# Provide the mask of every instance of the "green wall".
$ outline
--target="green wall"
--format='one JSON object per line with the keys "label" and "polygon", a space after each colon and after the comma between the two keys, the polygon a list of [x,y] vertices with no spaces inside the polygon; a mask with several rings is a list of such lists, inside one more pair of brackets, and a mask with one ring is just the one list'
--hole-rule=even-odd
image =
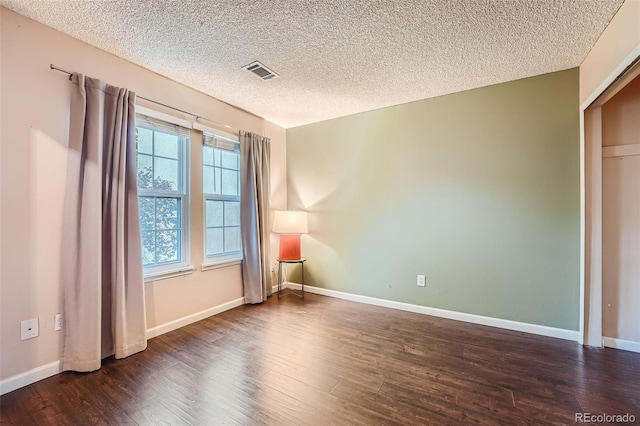
{"label": "green wall", "polygon": [[[574,330],[579,328],[579,152],[578,69],[572,69],[340,118],[287,130],[288,208],[308,210],[311,233],[302,237],[303,253],[309,260],[305,269],[306,284],[356,294],[474,314]],[[416,274],[426,274],[427,288],[416,287]]]}

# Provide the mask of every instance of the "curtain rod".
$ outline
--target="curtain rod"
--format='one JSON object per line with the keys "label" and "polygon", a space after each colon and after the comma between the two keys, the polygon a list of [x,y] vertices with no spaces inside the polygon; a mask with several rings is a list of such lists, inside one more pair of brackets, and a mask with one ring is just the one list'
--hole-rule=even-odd
{"label": "curtain rod", "polygon": [[[231,126],[193,113],[176,108],[171,106],[148,98],[136,94],[136,97],[155,104],[177,111],[195,117],[196,121],[200,120],[204,120],[226,128],[231,130],[239,134],[239,130]],[[50,69],[55,70],[68,74],[70,81],[73,72],[60,68],[50,63]]]}

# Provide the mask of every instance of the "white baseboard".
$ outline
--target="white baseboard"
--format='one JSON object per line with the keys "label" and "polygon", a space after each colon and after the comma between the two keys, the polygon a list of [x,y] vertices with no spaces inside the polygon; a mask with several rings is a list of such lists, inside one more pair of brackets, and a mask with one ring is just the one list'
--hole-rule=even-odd
{"label": "white baseboard", "polygon": [[150,339],[185,326],[234,308],[244,304],[244,296],[214,307],[165,323],[147,330],[147,339]]}
{"label": "white baseboard", "polygon": [[[433,316],[483,325],[528,333],[567,340],[578,341],[579,335],[578,331],[557,328],[502,319],[435,308],[376,298],[305,285],[305,291],[311,293],[333,297],[351,301],[373,305]],[[295,289],[302,289],[300,284],[288,282],[287,287]]]}
{"label": "white baseboard", "polygon": [[[362,303],[406,311],[478,324],[568,340],[577,341],[579,336],[578,331],[562,329],[464,313],[364,296],[332,290],[311,286],[304,286],[307,292]],[[239,306],[244,305],[244,298],[238,298],[231,301],[152,328],[147,330],[147,339],[152,338]],[[60,361],[54,362],[38,367],[0,381],[0,395],[4,394],[60,373]],[[640,352],[640,343],[604,337],[605,346],[636,352]],[[301,289],[301,284],[287,282],[283,284],[283,288]],[[277,293],[277,285],[272,288],[273,293]]]}
{"label": "white baseboard", "polygon": [[60,373],[60,361],[55,361],[19,374],[0,381],[0,395],[3,395],[7,393],[36,382],[50,377]]}
{"label": "white baseboard", "polygon": [[603,337],[603,345],[606,347],[624,350],[634,352],[640,353],[640,342],[626,340],[614,338],[607,337]]}
{"label": "white baseboard", "polygon": [[[147,330],[147,340],[182,327],[228,310],[244,304],[244,296],[225,303],[184,317],[152,328]],[[0,381],[0,395],[4,394],[47,378],[55,375],[61,372],[60,367],[60,361],[54,361],[54,362],[38,367]]]}

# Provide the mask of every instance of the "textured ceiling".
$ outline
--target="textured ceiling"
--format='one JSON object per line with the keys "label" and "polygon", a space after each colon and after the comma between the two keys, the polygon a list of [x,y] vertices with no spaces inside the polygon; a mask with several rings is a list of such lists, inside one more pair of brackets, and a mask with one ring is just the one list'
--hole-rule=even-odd
{"label": "textured ceiling", "polygon": [[[0,0],[0,4],[106,51],[253,113],[286,128],[464,90],[579,66],[624,0],[369,0],[253,0],[150,0],[106,1]],[[279,74],[279,78],[265,82],[240,67],[257,59]]]}

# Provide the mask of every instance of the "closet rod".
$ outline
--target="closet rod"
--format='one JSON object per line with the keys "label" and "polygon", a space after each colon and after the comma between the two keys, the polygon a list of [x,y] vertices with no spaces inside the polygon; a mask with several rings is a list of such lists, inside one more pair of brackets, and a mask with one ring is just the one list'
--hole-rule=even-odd
{"label": "closet rod", "polygon": [[[200,120],[204,120],[226,128],[231,130],[236,133],[239,133],[239,130],[231,126],[193,113],[176,108],[171,106],[148,98],[136,94],[136,97],[158,105],[180,112],[195,117],[196,121]],[[50,63],[50,69],[55,70],[68,74],[70,80],[73,72],[60,68]]]}

